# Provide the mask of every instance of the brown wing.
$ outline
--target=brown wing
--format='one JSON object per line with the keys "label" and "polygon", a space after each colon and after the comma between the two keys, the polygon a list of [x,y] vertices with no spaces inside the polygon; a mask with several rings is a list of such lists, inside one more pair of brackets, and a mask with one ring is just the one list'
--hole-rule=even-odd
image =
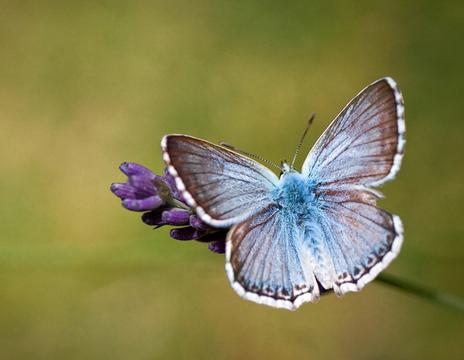
{"label": "brown wing", "polygon": [[399,89],[394,81],[390,78],[383,78],[370,85],[360,92],[342,111],[329,126],[314,145],[303,165],[302,173],[307,175],[322,187],[344,186],[348,184],[370,186],[378,186],[389,180],[393,179],[399,169],[403,155],[405,140],[405,129],[403,99]]}
{"label": "brown wing", "polygon": [[270,200],[269,195],[278,180],[276,175],[268,169],[255,161],[230,150],[203,140],[183,135],[166,135],[162,141],[163,157],[170,173],[176,180],[176,185],[183,194],[188,204],[196,210],[201,219],[212,226],[221,227],[228,227],[247,218],[269,204]]}

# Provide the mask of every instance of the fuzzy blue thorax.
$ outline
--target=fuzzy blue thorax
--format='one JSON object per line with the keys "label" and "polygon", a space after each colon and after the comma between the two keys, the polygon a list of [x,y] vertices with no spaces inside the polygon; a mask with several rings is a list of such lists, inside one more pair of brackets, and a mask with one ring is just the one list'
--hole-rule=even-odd
{"label": "fuzzy blue thorax", "polygon": [[307,220],[311,217],[311,212],[314,211],[316,204],[316,199],[314,189],[314,184],[305,176],[295,171],[289,171],[283,173],[279,181],[278,185],[273,191],[271,195],[273,200],[280,208],[284,212],[291,218],[295,219],[296,222],[301,222]]}

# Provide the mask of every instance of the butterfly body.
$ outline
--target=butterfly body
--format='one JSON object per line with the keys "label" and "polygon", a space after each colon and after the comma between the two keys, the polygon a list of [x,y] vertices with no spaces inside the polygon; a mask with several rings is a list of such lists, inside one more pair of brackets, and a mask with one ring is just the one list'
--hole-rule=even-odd
{"label": "butterfly body", "polygon": [[276,187],[271,193],[271,201],[276,204],[282,215],[289,219],[294,219],[296,224],[302,224],[311,220],[311,214],[317,209],[316,189],[313,182],[308,178],[304,176],[300,173],[295,171],[290,171],[283,173]]}
{"label": "butterfly body", "polygon": [[214,227],[230,227],[226,244],[226,273],[235,291],[244,298],[261,304],[293,310],[304,303],[318,300],[321,291],[332,289],[339,295],[360,290],[391,262],[398,255],[403,239],[403,228],[400,218],[376,206],[382,194],[374,188],[393,178],[399,169],[404,149],[404,112],[402,95],[392,78],[383,78],[366,87],[339,114],[317,141],[304,162],[301,173],[284,163],[280,178],[261,164],[230,149],[196,138],[184,135],[166,135],[162,141],[163,156],[168,169],[189,206],[195,209],[202,220]]}

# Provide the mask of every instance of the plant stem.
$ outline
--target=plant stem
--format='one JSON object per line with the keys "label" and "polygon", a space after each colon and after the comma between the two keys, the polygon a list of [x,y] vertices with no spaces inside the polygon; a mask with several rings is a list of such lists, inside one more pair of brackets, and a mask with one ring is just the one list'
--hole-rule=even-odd
{"label": "plant stem", "polygon": [[388,285],[395,287],[406,292],[417,296],[427,300],[438,305],[446,306],[446,307],[463,312],[464,312],[464,299],[454,295],[430,289],[403,279],[397,277],[392,275],[383,273],[378,276],[376,280]]}

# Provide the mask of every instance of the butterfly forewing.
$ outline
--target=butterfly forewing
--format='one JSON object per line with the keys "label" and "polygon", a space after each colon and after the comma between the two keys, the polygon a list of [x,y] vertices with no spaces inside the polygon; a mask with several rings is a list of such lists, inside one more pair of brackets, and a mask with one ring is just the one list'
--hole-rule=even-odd
{"label": "butterfly forewing", "polygon": [[204,221],[213,226],[222,227],[227,227],[245,219],[270,204],[269,193],[275,187],[278,180],[275,174],[265,167],[255,161],[230,150],[203,140],[183,135],[166,135],[162,141],[162,149],[164,153],[164,159],[171,175],[175,177],[177,186],[182,192],[189,205],[193,207]]}
{"label": "butterfly forewing", "polygon": [[321,186],[343,186],[349,184],[372,186],[377,186],[393,178],[399,169],[404,147],[404,136],[405,132],[403,99],[395,82],[389,78],[384,78],[368,86],[348,104],[323,133],[311,150],[302,168],[302,173],[307,175]]}

